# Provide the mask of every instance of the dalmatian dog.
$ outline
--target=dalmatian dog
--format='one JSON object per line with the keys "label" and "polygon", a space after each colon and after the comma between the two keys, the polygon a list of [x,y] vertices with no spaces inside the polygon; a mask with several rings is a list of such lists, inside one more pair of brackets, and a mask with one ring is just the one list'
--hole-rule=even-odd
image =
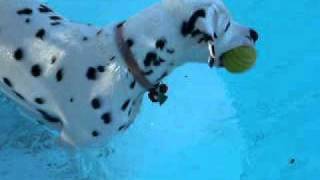
{"label": "dalmatian dog", "polygon": [[76,146],[104,145],[114,135],[126,130],[136,117],[139,111],[144,94],[148,91],[136,78],[126,64],[124,56],[117,45],[116,34],[116,29],[121,28],[124,41],[145,79],[152,84],[158,84],[177,67],[189,62],[200,63],[208,63],[208,57],[215,58],[214,66],[218,68],[223,68],[223,63],[219,57],[225,52],[239,46],[253,46],[258,38],[257,32],[252,29],[240,25],[232,20],[224,4],[219,0],[163,0],[121,23],[113,24],[100,28],[89,25],[75,23],[59,15],[46,5],[36,0],[0,0],[0,88],[2,92],[35,118],[60,132],[62,139],[69,144]]}

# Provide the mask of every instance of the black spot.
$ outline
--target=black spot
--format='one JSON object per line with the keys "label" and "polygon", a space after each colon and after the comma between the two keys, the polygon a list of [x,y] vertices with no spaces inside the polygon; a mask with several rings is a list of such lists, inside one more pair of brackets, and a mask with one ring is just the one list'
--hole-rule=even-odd
{"label": "black spot", "polygon": [[132,112],[132,107],[131,107],[128,112],[128,116],[130,116]]}
{"label": "black spot", "polygon": [[142,73],[146,76],[147,76],[151,75],[153,72],[153,70],[149,70],[149,71]]}
{"label": "black spot", "polygon": [[255,42],[259,39],[259,35],[254,29],[250,29],[249,32],[249,39],[254,41]]}
{"label": "black spot", "polygon": [[63,19],[61,17],[57,16],[50,16],[50,19],[55,21]]}
{"label": "black spot", "polygon": [[59,22],[54,22],[50,23],[52,26],[56,26],[62,24]]}
{"label": "black spot", "polygon": [[196,23],[196,22],[198,19],[199,18],[203,18],[207,15],[206,14],[205,10],[201,9],[199,10],[198,10],[192,14],[192,15],[188,21],[189,22],[183,22],[183,23],[182,27],[181,32],[183,36],[187,36],[188,34],[192,33],[195,27]]}
{"label": "black spot", "polygon": [[227,24],[225,29],[224,32],[227,32],[230,27],[231,23],[230,20]]}
{"label": "black spot", "polygon": [[134,41],[132,39],[128,39],[126,42],[128,47],[130,48],[131,47],[134,45]]}
{"label": "black spot", "polygon": [[123,103],[123,104],[121,108],[122,111],[125,111],[127,108],[131,100],[129,99],[127,100]]}
{"label": "black spot", "polygon": [[173,49],[167,49],[167,53],[171,54],[175,53],[175,50]]}
{"label": "black spot", "polygon": [[74,102],[74,98],[70,98],[69,100],[72,104]]}
{"label": "black spot", "polygon": [[92,105],[93,109],[99,109],[101,107],[101,103],[99,99],[98,98],[94,98],[91,102],[91,107]]}
{"label": "black spot", "polygon": [[89,38],[85,36],[81,39],[84,41],[87,41],[88,39]]}
{"label": "black spot", "polygon": [[293,158],[289,160],[289,164],[295,164],[296,160]]}
{"label": "black spot", "polygon": [[160,61],[157,60],[153,62],[153,65],[156,66],[160,66],[161,62],[160,64]]}
{"label": "black spot", "polygon": [[117,57],[114,56],[110,58],[110,61],[112,61]]}
{"label": "black spot", "polygon": [[24,21],[28,24],[30,23],[30,19],[28,18]]}
{"label": "black spot", "polygon": [[35,77],[39,77],[41,75],[42,71],[40,65],[36,64],[37,65],[33,65],[31,69],[31,74]]}
{"label": "black spot", "polygon": [[118,129],[118,131],[123,131],[127,129],[129,127],[126,125],[121,125]]}
{"label": "black spot", "polygon": [[135,80],[130,84],[130,88],[133,89],[134,89],[135,85],[136,85],[136,81]]}
{"label": "black spot", "polygon": [[126,21],[123,21],[117,24],[117,28],[118,28],[122,27],[125,22]]}
{"label": "black spot", "polygon": [[63,69],[59,69],[56,74],[56,79],[59,83],[63,78],[63,74],[64,75]]}
{"label": "black spot", "polygon": [[218,37],[216,33],[214,33],[214,38],[217,39]]}
{"label": "black spot", "polygon": [[157,59],[157,54],[153,52],[148,52],[150,53],[147,53],[144,61],[144,65],[146,66],[150,66],[152,62],[156,61]]}
{"label": "black spot", "polygon": [[3,81],[8,87],[12,88],[13,86],[11,82],[8,78],[4,77],[3,80]]}
{"label": "black spot", "polygon": [[25,100],[24,96],[23,96],[19,93],[15,91],[14,90],[14,94],[22,100]]}
{"label": "black spot", "polygon": [[105,72],[105,67],[103,66],[98,66],[97,69],[99,72]]}
{"label": "black spot", "polygon": [[46,6],[41,4],[39,8],[38,7],[39,12],[44,13],[54,12],[52,10]]}
{"label": "black spot", "polygon": [[202,33],[199,29],[197,29],[195,30],[191,33],[192,38],[193,37],[194,37],[201,34]]}
{"label": "black spot", "polygon": [[33,11],[31,10],[33,9],[27,8],[23,9],[19,10],[18,9],[17,14],[22,15],[31,15]]}
{"label": "black spot", "polygon": [[95,131],[92,132],[92,136],[95,137],[99,136],[99,132],[95,130]]}
{"label": "black spot", "polygon": [[160,57],[158,58],[160,59],[158,59],[160,63],[162,63],[167,62],[165,60]]}
{"label": "black spot", "polygon": [[51,59],[51,64],[54,64],[56,62],[57,58],[56,56],[52,56]]}
{"label": "black spot", "polygon": [[198,43],[202,43],[204,40],[204,38],[200,38],[198,41]]}
{"label": "black spot", "polygon": [[198,41],[198,43],[202,43],[203,41],[206,42],[213,41],[212,37],[209,35],[204,33],[201,35],[203,35]]}
{"label": "black spot", "polygon": [[44,37],[46,32],[44,29],[40,29],[40,31],[39,29],[35,36],[38,38],[43,40]]}
{"label": "black spot", "polygon": [[45,100],[42,98],[35,98],[35,100],[34,100],[36,103],[41,105],[45,103]]}
{"label": "black spot", "polygon": [[104,122],[106,124],[110,124],[112,122],[112,118],[110,113],[106,112],[108,113],[104,113],[101,117],[101,118]]}
{"label": "black spot", "polygon": [[163,49],[165,46],[167,42],[165,39],[160,39],[156,41],[156,48],[158,48],[162,50],[163,50]]}
{"label": "black spot", "polygon": [[100,29],[96,34],[98,37],[103,31],[103,29]]}
{"label": "black spot", "polygon": [[53,116],[46,112],[42,110],[38,109],[37,109],[40,114],[41,114],[43,118],[49,122],[54,123],[61,123],[62,125],[62,122],[60,118]]}
{"label": "black spot", "polygon": [[213,41],[213,37],[212,39],[211,35],[204,33],[203,32],[203,37],[202,38],[205,42],[212,41]]}
{"label": "black spot", "polygon": [[14,58],[18,61],[22,60],[24,55],[23,50],[20,48],[18,48],[14,53]]}
{"label": "black spot", "polygon": [[161,80],[168,75],[168,72],[164,72],[158,79],[157,81],[160,81]]}
{"label": "black spot", "polygon": [[162,93],[167,93],[168,91],[168,86],[165,84],[160,84],[158,88],[159,88],[159,92]]}
{"label": "black spot", "polygon": [[96,80],[97,78],[97,73],[95,68],[91,67],[89,67],[87,71],[86,75],[89,80]]}

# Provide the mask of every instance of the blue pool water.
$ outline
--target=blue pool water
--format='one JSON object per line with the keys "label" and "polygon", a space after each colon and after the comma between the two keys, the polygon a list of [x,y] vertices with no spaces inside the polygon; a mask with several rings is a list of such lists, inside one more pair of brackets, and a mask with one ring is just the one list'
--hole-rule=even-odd
{"label": "blue pool water", "polygon": [[[81,155],[66,151],[56,143],[46,129],[29,121],[18,113],[15,106],[2,96],[0,103],[0,179],[8,180],[23,179],[97,179],[126,180],[196,180],[318,180],[320,176],[320,122],[318,117],[320,110],[320,84],[318,83],[320,63],[320,1],[306,0],[279,1],[275,0],[263,1],[259,0],[233,1],[228,0],[226,3],[236,20],[242,23],[256,28],[261,36],[258,46],[259,52],[259,59],[256,67],[248,73],[240,75],[232,75],[222,70],[217,71],[208,69],[206,65],[188,65],[178,69],[166,80],[170,86],[169,102],[162,108],[144,101],[143,109],[136,122],[125,135],[116,138],[109,147],[96,154],[96,161],[89,161]],[[73,20],[86,23],[90,22],[99,26],[125,19],[156,1],[152,0],[138,0],[134,1],[122,0],[113,1],[103,0],[48,0],[49,4],[62,14]]]}

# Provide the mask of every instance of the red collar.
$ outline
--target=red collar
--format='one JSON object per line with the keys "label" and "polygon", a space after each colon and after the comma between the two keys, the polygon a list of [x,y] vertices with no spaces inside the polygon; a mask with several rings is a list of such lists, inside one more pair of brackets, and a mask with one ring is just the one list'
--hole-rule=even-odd
{"label": "red collar", "polygon": [[124,38],[123,31],[123,24],[121,24],[116,27],[116,37],[115,35],[117,45],[121,55],[125,62],[129,70],[133,75],[135,79],[141,86],[147,90],[149,90],[155,87],[144,75],[137,62],[134,57],[133,53],[132,52],[128,46]]}

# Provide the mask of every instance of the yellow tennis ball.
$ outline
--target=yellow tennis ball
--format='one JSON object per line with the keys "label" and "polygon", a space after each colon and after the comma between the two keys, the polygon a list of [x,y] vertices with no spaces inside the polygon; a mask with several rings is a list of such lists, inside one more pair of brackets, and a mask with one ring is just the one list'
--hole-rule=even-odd
{"label": "yellow tennis ball", "polygon": [[229,72],[234,73],[240,73],[244,72],[248,70],[255,65],[257,56],[256,50],[252,47],[246,46],[241,46],[227,52],[222,55],[222,59],[224,66]]}

